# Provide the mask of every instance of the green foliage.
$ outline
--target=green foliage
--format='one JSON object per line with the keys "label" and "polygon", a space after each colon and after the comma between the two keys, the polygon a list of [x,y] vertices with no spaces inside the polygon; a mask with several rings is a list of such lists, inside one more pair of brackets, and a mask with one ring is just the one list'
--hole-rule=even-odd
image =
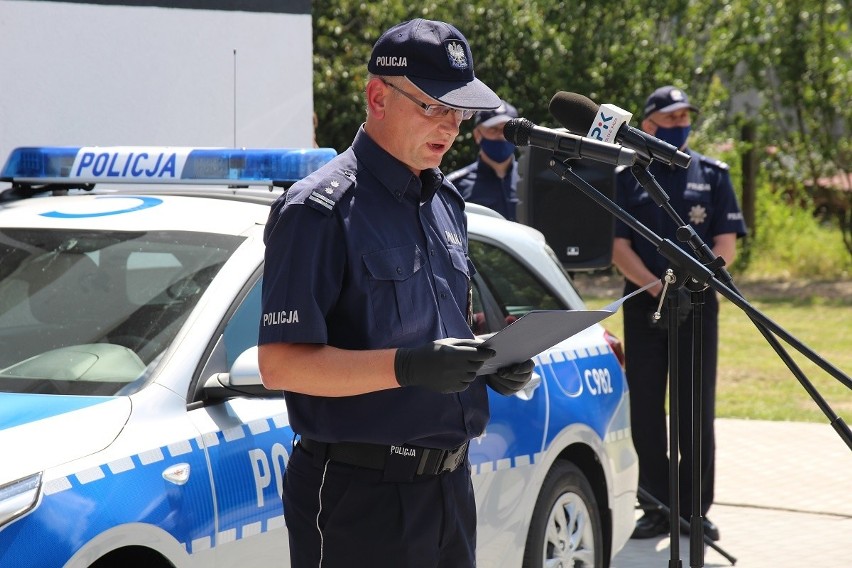
{"label": "green foliage", "polygon": [[848,279],[852,273],[852,261],[836,227],[820,223],[809,210],[791,202],[788,196],[775,191],[767,184],[758,189],[757,215],[760,220],[759,229],[748,244],[750,251],[746,275],[752,279],[774,278],[779,279]]}
{"label": "green foliage", "polygon": [[[638,114],[649,92],[661,84],[672,83],[689,88],[690,95],[700,101],[711,79],[695,61],[694,55],[713,23],[714,3],[695,8],[687,2],[625,2],[613,0],[597,1],[496,0],[461,3],[426,2],[411,10],[399,0],[365,3],[342,0],[314,4],[314,24],[315,108],[319,118],[318,143],[340,149],[347,147],[364,116],[363,92],[367,61],[373,43],[385,29],[403,20],[418,17],[443,20],[455,24],[470,41],[477,76],[517,107],[521,115],[539,124],[556,126],[547,109],[550,100],[557,91],[582,93],[598,102],[614,102]],[[464,124],[459,139],[443,161],[447,172],[472,160],[475,155],[469,124]],[[656,16],[662,12],[671,15],[673,20],[663,22]]]}
{"label": "green foliage", "polygon": [[[806,202],[814,193],[821,179],[852,170],[852,106],[852,41],[848,0],[762,0],[750,6],[745,2],[733,2],[735,17],[729,22],[734,32],[730,45],[732,56],[727,65],[732,86],[751,95],[739,111],[756,117],[762,143],[773,151],[764,164],[774,185]],[[852,255],[852,191],[847,195],[845,207],[833,211],[838,233],[848,252]]]}
{"label": "green foliage", "polygon": [[[646,96],[659,85],[672,84],[683,87],[702,110],[691,144],[698,150],[725,159],[731,165],[735,186],[740,186],[739,157],[748,147],[738,139],[743,120],[758,125],[756,146],[765,189],[758,194],[761,201],[782,194],[789,204],[810,205],[809,187],[817,187],[815,180],[852,169],[852,42],[849,0],[478,0],[450,3],[427,1],[414,5],[398,0],[370,2],[337,0],[314,3],[313,13],[315,110],[318,116],[317,143],[341,150],[347,147],[365,116],[364,92],[367,62],[373,43],[386,28],[415,16],[448,21],[460,29],[470,41],[477,76],[515,106],[522,116],[544,126],[556,126],[548,111],[549,100],[560,90],[584,94],[599,103],[615,103],[639,116]],[[782,243],[787,230],[805,231],[814,241],[847,243],[846,263],[815,261],[818,266],[830,265],[833,273],[846,270],[852,250],[852,187],[845,208],[838,209],[828,229],[803,217],[794,228],[781,222],[782,210],[795,214],[794,207],[772,209],[772,203],[762,204],[753,241],[740,266],[765,255],[754,248]],[[476,152],[468,122],[441,166],[447,173],[473,160]]]}

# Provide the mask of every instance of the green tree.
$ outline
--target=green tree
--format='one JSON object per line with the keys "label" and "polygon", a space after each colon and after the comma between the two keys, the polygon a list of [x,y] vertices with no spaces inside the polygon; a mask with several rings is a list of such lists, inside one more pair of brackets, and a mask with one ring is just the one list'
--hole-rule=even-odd
{"label": "green tree", "polygon": [[[705,92],[711,80],[692,55],[710,28],[715,10],[702,4],[697,8],[684,1],[625,2],[618,0],[557,2],[541,0],[497,0],[451,3],[426,2],[413,9],[397,0],[367,3],[343,0],[314,4],[315,107],[319,120],[319,143],[337,148],[347,147],[364,114],[363,92],[367,61],[373,43],[384,29],[402,20],[418,17],[443,20],[455,24],[471,42],[477,76],[517,107],[522,115],[539,124],[556,126],[547,109],[551,97],[560,90],[584,94],[598,102],[612,102],[638,113],[648,92],[663,83],[674,82],[697,94]],[[462,126],[462,134],[445,160],[445,170],[474,159],[469,127]],[[668,14],[665,21],[657,16],[662,13]]]}
{"label": "green tree", "polygon": [[[369,52],[381,32],[397,22],[417,17],[443,20],[455,24],[471,42],[477,76],[517,107],[522,116],[544,126],[557,126],[548,111],[549,100],[559,91],[582,93],[598,103],[614,103],[640,116],[646,95],[664,83],[685,88],[702,111],[692,144],[697,150],[726,157],[734,165],[739,154],[752,147],[738,140],[744,122],[758,125],[755,142],[764,179],[794,195],[797,203],[808,202],[806,187],[816,187],[817,180],[852,169],[852,49],[850,0],[476,0],[454,3],[424,2],[411,7],[401,0],[370,2],[341,0],[313,3],[315,106],[319,121],[318,143],[342,150],[348,146],[365,113],[363,93]],[[443,169],[448,172],[475,159],[469,122],[444,160]],[[837,219],[852,257],[852,189],[845,209],[838,209]]]}

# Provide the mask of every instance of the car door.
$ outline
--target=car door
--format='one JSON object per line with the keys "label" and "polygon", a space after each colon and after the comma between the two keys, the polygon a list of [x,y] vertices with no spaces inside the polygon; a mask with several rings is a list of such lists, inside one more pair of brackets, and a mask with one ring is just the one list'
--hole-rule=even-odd
{"label": "car door", "polygon": [[[542,381],[538,387],[507,397],[488,389],[491,416],[484,434],[470,443],[470,458],[479,511],[478,540],[478,559],[484,565],[496,565],[523,548],[527,529],[521,524],[529,516],[536,495],[529,492],[529,484],[545,443],[548,409],[548,386]],[[521,263],[511,252],[497,243],[471,239],[469,247],[471,259],[478,270],[473,279],[473,299],[474,331],[479,335],[494,333],[505,327],[530,310],[539,309],[567,309],[564,305],[525,264]]]}
{"label": "car door", "polygon": [[[283,472],[292,446],[293,434],[288,421],[285,403],[281,393],[269,391],[268,396],[254,392],[246,396],[235,396],[220,402],[206,404],[191,413],[206,448],[213,482],[216,512],[216,557],[218,566],[265,567],[272,565],[289,566],[289,557],[281,497]],[[258,277],[238,303],[217,337],[200,379],[205,382],[218,373],[226,373],[240,355],[256,346],[258,317],[260,313],[260,281]]]}

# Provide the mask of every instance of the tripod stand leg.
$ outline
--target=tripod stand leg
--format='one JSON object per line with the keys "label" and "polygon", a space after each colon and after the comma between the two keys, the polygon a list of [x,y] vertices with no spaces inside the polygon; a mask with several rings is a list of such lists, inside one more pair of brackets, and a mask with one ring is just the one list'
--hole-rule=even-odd
{"label": "tripod stand leg", "polygon": [[[638,496],[642,499],[652,503],[666,514],[670,514],[670,509],[650,493],[640,486],[638,488]],[[736,564],[737,559],[725,551],[704,534],[703,540],[705,544],[716,551],[731,563],[732,566]],[[679,527],[689,529],[691,525],[685,520],[679,517]],[[703,527],[700,527],[701,533],[703,536]]]}
{"label": "tripod stand leg", "polygon": [[703,310],[705,290],[692,291],[690,295],[692,319],[692,481],[692,510],[690,530],[690,567],[704,567],[703,549],[700,545],[699,534],[705,537],[703,529],[702,486],[702,463],[703,423],[702,419],[703,407],[702,385],[703,380]]}
{"label": "tripod stand leg", "polygon": [[[669,501],[672,505],[668,511],[670,532],[670,553],[669,568],[677,568],[681,566],[679,545],[678,526],[680,517],[679,508],[679,486],[677,450],[679,446],[679,376],[677,320],[678,308],[678,293],[667,295],[666,300],[668,315],[669,390]],[[674,274],[668,270],[665,279],[668,282],[673,280]]]}

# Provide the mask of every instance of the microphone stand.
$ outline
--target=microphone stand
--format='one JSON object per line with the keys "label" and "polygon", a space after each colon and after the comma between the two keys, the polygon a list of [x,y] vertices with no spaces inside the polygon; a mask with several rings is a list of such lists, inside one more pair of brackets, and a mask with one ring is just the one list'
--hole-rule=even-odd
{"label": "microphone stand", "polygon": [[[631,168],[641,185],[652,187],[649,193],[659,205],[675,216],[679,225],[676,233],[678,240],[688,244],[703,263],[670,240],[662,238],[584,180],[571,169],[569,160],[561,162],[553,156],[549,165],[562,179],[571,183],[599,205],[629,226],[652,244],[675,268],[669,278],[672,283],[688,284],[691,296],[700,307],[704,299],[695,296],[709,286],[744,311],[827,417],[835,431],[852,451],[852,433],[841,417],[837,416],[779,342],[779,336],[822,369],[852,390],[852,379],[801,342],[746,301],[734,286],[731,276],[724,268],[724,259],[717,257],[688,224],[683,223],[668,203],[668,198],[642,163]],[[677,299],[669,297],[669,339],[670,377],[677,371],[676,351],[672,356],[672,347],[677,345],[676,320]],[[675,459],[670,460],[670,491],[672,508],[669,515],[676,521],[670,523],[672,532],[680,525],[677,496],[677,469],[671,466]],[[700,496],[695,508],[695,492],[693,492],[693,513],[690,535],[703,534],[702,519],[694,515],[695,509],[700,510]],[[670,567],[680,566],[678,540],[672,534]],[[670,381],[670,411],[675,412],[678,400],[671,395],[677,381]],[[691,556],[691,564],[703,566],[700,550]],[[669,436],[677,443],[677,427],[675,422]],[[693,467],[693,484],[696,472],[700,475],[700,467]],[[678,447],[676,443],[670,446],[671,455]],[[693,460],[700,457],[700,452],[693,451]],[[693,313],[693,326],[696,319]],[[696,359],[694,350],[693,363]]]}
{"label": "microphone stand", "polygon": [[[679,423],[678,419],[680,374],[679,367],[679,338],[678,327],[679,293],[666,295],[668,286],[674,284],[679,286],[683,284],[683,278],[679,280],[674,271],[668,269],[665,279],[664,287],[661,293],[660,306],[654,316],[659,320],[662,303],[665,299],[668,310],[667,334],[668,340],[669,380],[669,400],[670,410],[669,447],[677,449],[679,445]],[[670,450],[669,469],[669,493],[670,553],[669,568],[677,568],[681,566],[680,554],[679,525],[680,512],[679,507],[679,483],[678,460],[673,459],[674,450]]]}
{"label": "microphone stand", "polygon": [[[633,175],[655,202],[661,208],[674,220],[678,227],[676,234],[678,240],[689,245],[701,262],[713,269],[714,276],[720,279],[742,299],[742,295],[736,287],[730,274],[724,267],[724,259],[716,256],[697,234],[692,226],[684,222],[670,204],[668,196],[647,168],[651,162],[640,157],[631,168]],[[776,337],[747,309],[746,313],[773,349],[781,358],[822,410],[829,418],[832,425],[852,450],[852,437],[848,428],[834,412],[810,382]],[[700,463],[701,435],[701,393],[701,365],[695,366],[695,357],[693,357],[693,502],[693,514],[690,527],[691,543],[691,552],[696,542],[695,531],[701,528],[702,519],[695,517],[695,511],[700,509],[700,496],[696,491],[697,487],[700,493],[701,476]],[[693,335],[697,348],[701,348],[701,325],[694,320],[701,317],[700,304],[697,311],[693,313]],[[846,376],[835,376],[843,383],[852,390],[852,381]],[[820,367],[829,372],[837,369],[827,364]],[[695,307],[696,292],[690,288],[692,292],[691,298]]]}
{"label": "microphone stand", "polygon": [[[699,567],[704,565],[702,542],[713,542],[704,535],[701,496],[702,479],[703,411],[703,310],[706,287],[692,280],[684,283],[681,277],[680,282],[690,292],[692,332],[691,400],[692,404],[691,445],[692,449],[691,464],[691,517],[688,525],[690,538],[690,566]],[[652,198],[675,222],[678,227],[676,234],[679,241],[686,235],[688,244],[700,243],[700,239],[691,226],[686,224],[670,204],[668,196],[648,170],[651,161],[640,157],[631,168],[633,175]],[[693,246],[693,250],[715,274],[724,266],[724,259],[715,256],[709,247]],[[678,462],[674,457],[679,445],[677,435],[673,435],[669,446],[670,486],[678,487]],[[668,333],[670,337],[678,335],[677,320],[670,310],[677,310],[679,298],[675,293],[667,297],[675,301],[670,305]],[[669,367],[669,383],[670,393],[675,390],[680,382],[680,375],[676,355]],[[670,432],[680,427],[678,398],[669,403]],[[685,521],[681,521],[676,510],[670,510],[670,541],[675,543],[677,532]],[[668,269],[665,277],[666,283],[662,292],[660,306],[665,298],[669,282],[678,280],[673,271]],[[673,490],[670,503],[679,503],[677,493]],[[736,560],[723,553],[734,565]],[[676,343],[668,348],[677,349]]]}

